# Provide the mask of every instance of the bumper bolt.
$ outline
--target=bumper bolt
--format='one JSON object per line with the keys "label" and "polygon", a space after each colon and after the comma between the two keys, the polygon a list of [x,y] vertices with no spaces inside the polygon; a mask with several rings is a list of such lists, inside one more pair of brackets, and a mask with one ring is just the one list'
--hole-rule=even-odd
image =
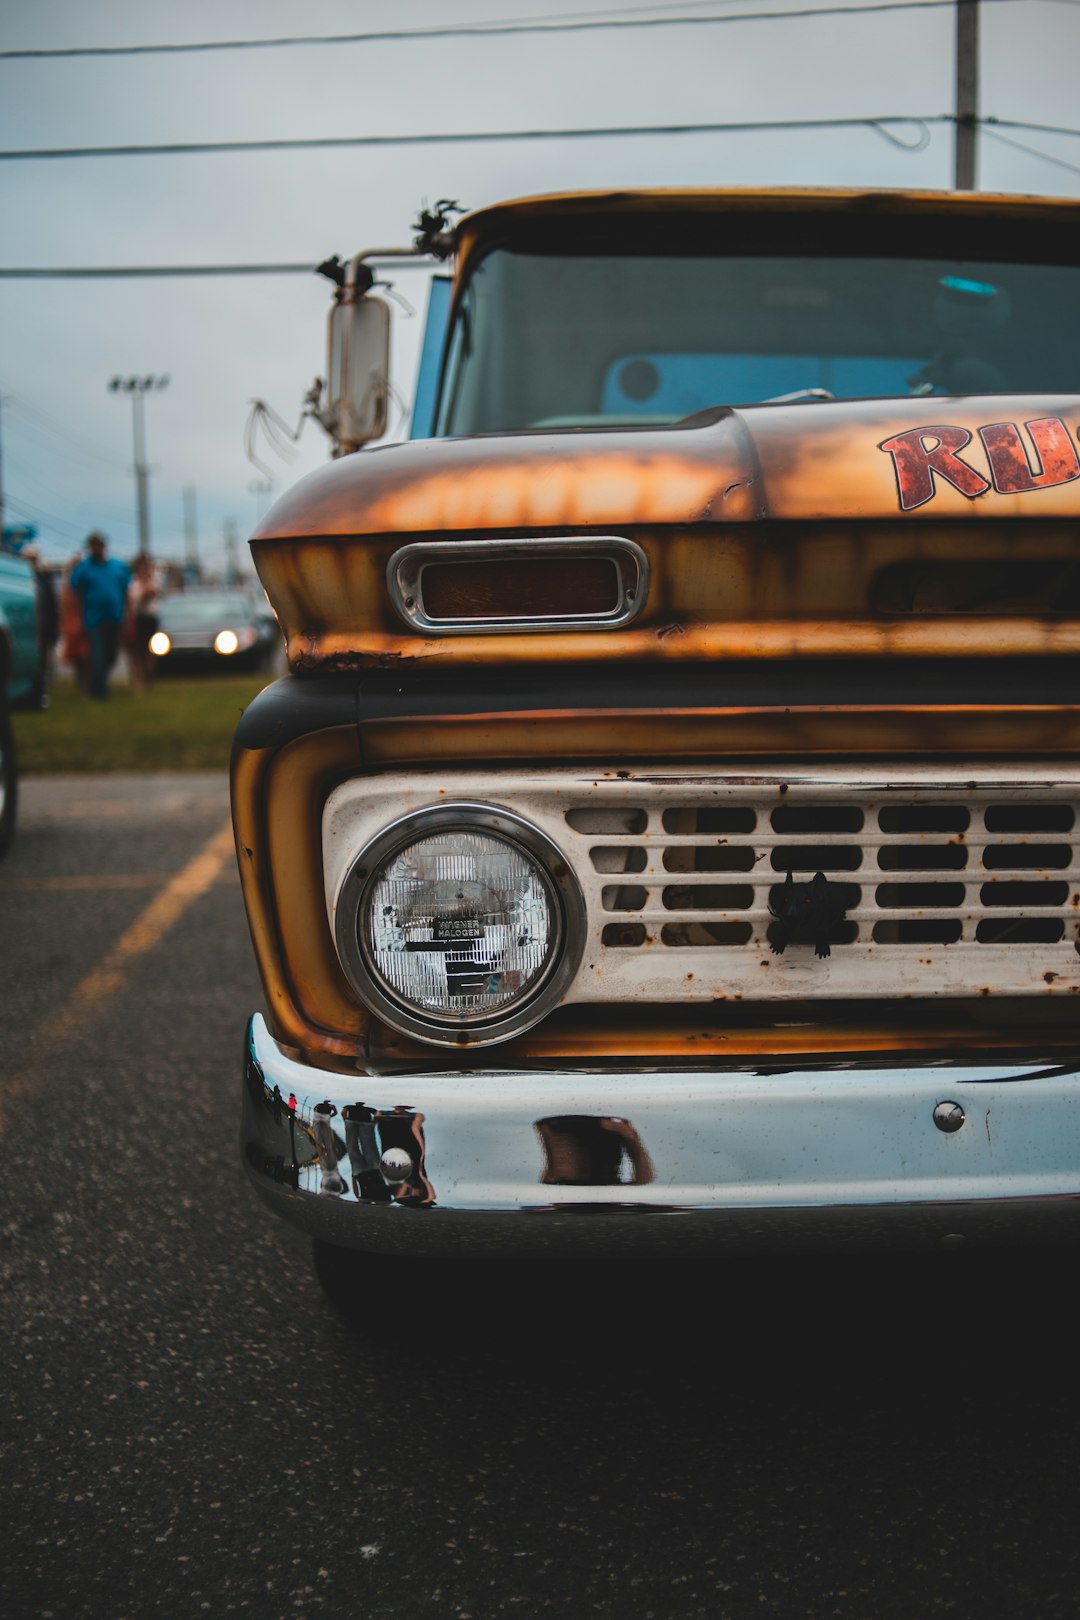
{"label": "bumper bolt", "polygon": [[936,1105],[933,1111],[933,1122],[940,1131],[947,1133],[957,1132],[965,1122],[965,1114],[963,1109],[957,1102],[947,1101]]}
{"label": "bumper bolt", "polygon": [[411,1155],[403,1148],[391,1147],[383,1153],[380,1160],[380,1169],[385,1181],[392,1185],[400,1184],[408,1179],[414,1169]]}

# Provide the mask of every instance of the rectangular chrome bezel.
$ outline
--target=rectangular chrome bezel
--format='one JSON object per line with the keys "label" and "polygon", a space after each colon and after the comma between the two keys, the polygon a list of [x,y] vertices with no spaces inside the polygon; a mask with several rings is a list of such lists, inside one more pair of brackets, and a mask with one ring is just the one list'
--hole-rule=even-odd
{"label": "rectangular chrome bezel", "polygon": [[[649,566],[645,552],[635,541],[615,536],[567,537],[524,539],[489,539],[474,541],[415,542],[395,551],[387,565],[387,584],[394,609],[407,626],[430,636],[612,629],[631,624],[642,611],[648,594]],[[610,562],[616,576],[615,608],[603,613],[485,616],[445,618],[429,613],[424,604],[423,577],[427,566],[455,561],[493,561],[520,558],[549,558],[555,566],[561,558],[601,558]]]}

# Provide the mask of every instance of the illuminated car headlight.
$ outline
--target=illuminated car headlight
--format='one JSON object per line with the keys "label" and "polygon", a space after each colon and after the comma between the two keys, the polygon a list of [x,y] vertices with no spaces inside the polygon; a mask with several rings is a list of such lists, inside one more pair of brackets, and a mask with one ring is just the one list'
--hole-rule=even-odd
{"label": "illuminated car headlight", "polygon": [[257,631],[249,627],[244,627],[239,630],[224,629],[216,635],[213,649],[220,655],[229,656],[239,651],[250,649],[258,639]]}
{"label": "illuminated car headlight", "polygon": [[171,648],[171,640],[165,632],[159,630],[151,636],[148,644],[151,652],[157,656],[164,656],[168,654]]}
{"label": "illuminated car headlight", "polygon": [[482,805],[458,803],[416,813],[390,826],[361,852],[346,875],[337,903],[336,926],[339,955],[350,979],[363,1000],[392,1028],[439,1045],[481,1045],[506,1039],[539,1021],[563,995],[578,966],[584,932],[584,907],[578,887],[561,853],[540,831],[509,812]]}

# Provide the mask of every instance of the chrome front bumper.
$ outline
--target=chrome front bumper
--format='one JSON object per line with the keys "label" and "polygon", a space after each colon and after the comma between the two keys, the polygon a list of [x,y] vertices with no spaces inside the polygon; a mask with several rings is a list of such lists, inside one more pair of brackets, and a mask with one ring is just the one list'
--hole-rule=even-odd
{"label": "chrome front bumper", "polygon": [[1071,1239],[1080,1235],[1080,1062],[888,1064],[873,1060],[795,1069],[766,1064],[719,1070],[481,1070],[385,1076],[329,1073],[289,1058],[257,1015],[248,1026],[242,1144],[249,1175],[275,1212],[314,1236],[349,1248],[416,1255],[549,1254],[680,1254]]}

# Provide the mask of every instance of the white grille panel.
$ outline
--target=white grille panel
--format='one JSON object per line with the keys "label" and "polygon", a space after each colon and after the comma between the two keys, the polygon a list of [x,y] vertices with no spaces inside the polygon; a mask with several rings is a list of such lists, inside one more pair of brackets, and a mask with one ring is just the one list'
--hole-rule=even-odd
{"label": "white grille panel", "polygon": [[[686,775],[619,772],[586,779],[579,772],[456,774],[438,780],[414,775],[345,784],[329,801],[326,823],[328,898],[331,903],[346,865],[366,839],[405,810],[460,797],[504,806],[540,826],[565,853],[581,884],[588,913],[587,949],[567,1001],[612,1001],[627,997],[669,1003],[762,998],[888,998],[1074,994],[1080,990],[1080,775],[1070,767],[1053,780],[995,767],[961,781],[938,770],[897,769],[884,776],[838,769],[764,777],[717,770]],[[793,907],[781,892],[789,872],[798,888]],[[794,929],[784,926],[785,906],[800,918]]]}

